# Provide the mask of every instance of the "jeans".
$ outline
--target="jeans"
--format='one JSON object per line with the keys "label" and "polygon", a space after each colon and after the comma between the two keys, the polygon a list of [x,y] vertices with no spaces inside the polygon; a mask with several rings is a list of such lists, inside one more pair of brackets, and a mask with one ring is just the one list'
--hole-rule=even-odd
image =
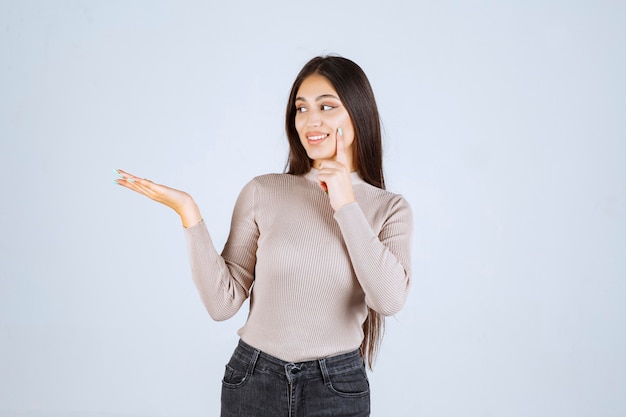
{"label": "jeans", "polygon": [[222,383],[221,406],[221,417],[365,417],[370,415],[370,402],[369,385],[363,361],[358,350],[336,356],[298,363],[286,362],[264,353],[240,341],[227,365]]}

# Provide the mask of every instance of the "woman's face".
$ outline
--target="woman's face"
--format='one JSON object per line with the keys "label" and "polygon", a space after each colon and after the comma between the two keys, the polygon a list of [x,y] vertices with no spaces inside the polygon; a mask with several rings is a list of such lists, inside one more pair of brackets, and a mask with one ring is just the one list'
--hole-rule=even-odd
{"label": "woman's face", "polygon": [[337,146],[336,141],[338,128],[342,129],[350,171],[354,171],[353,156],[354,129],[351,120],[336,91],[328,79],[318,74],[313,74],[305,79],[298,90],[294,104],[296,108],[295,124],[300,140],[308,155],[313,161],[313,166],[317,168],[322,160],[335,160]]}

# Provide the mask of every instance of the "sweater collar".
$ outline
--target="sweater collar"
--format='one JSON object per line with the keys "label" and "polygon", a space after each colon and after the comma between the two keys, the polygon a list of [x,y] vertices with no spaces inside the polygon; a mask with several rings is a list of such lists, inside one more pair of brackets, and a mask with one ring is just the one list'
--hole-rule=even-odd
{"label": "sweater collar", "polygon": [[[318,181],[317,179],[319,171],[317,168],[312,167],[310,171],[304,175],[305,178],[313,182],[317,183]],[[355,171],[350,173],[352,184],[361,184],[366,182],[359,176],[359,175],[357,171]]]}

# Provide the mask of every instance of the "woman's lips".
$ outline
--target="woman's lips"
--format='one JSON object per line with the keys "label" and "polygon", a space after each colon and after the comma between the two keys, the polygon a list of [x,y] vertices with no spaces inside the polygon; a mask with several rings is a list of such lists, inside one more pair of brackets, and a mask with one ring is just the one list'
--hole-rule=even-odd
{"label": "woman's lips", "polygon": [[305,135],[307,139],[310,144],[316,144],[321,142],[329,136],[329,134],[328,133],[316,132],[309,132]]}

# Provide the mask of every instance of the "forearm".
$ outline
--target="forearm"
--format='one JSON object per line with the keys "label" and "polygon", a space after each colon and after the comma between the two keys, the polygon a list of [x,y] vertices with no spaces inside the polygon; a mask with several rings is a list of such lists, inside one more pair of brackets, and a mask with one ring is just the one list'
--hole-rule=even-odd
{"label": "forearm", "polygon": [[409,291],[410,281],[410,243],[412,224],[410,210],[406,207],[385,225],[385,229],[381,231],[373,231],[357,202],[346,206],[336,213],[335,217],[339,224],[357,278],[365,294],[365,301],[373,309],[383,315],[392,315],[398,312],[403,306]]}
{"label": "forearm", "polygon": [[259,234],[254,217],[254,196],[256,188],[251,181],[242,191],[235,206],[230,234],[223,251],[221,255],[217,252],[211,239],[205,223],[201,220],[198,208],[190,198],[185,205],[180,205],[181,210],[175,210],[180,214],[184,225],[191,224],[185,229],[190,255],[192,275],[203,302],[212,317],[216,320],[224,320],[235,314],[248,296],[254,279],[257,242]]}
{"label": "forearm", "polygon": [[249,284],[241,283],[241,278],[232,275],[228,264],[216,250],[204,222],[202,222],[185,230],[185,234],[188,245],[192,278],[198,290],[201,299],[207,310],[213,319],[219,321],[227,319],[234,315],[248,296],[248,290]]}

